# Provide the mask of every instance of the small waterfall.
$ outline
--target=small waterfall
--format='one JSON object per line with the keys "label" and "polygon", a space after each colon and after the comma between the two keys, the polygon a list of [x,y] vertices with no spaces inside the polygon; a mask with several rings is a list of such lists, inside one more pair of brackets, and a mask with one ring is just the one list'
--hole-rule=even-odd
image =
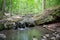
{"label": "small waterfall", "polygon": [[32,20],[34,19],[29,18],[31,17],[25,16],[21,18],[23,18],[23,20],[21,21],[19,21],[15,24],[17,24],[18,30],[24,30],[29,28],[30,27],[34,27],[35,25],[34,21]]}
{"label": "small waterfall", "polygon": [[22,24],[20,29],[19,27],[18,30],[23,30],[27,29],[27,24],[25,23],[20,23]]}

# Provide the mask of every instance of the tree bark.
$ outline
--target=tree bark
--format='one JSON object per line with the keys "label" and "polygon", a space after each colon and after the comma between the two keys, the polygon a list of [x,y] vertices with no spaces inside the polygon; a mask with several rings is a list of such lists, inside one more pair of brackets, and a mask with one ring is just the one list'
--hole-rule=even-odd
{"label": "tree bark", "polygon": [[42,0],[42,11],[46,10],[45,9],[45,1],[47,0]]}
{"label": "tree bark", "polygon": [[2,8],[2,17],[4,15],[6,3],[6,0],[3,0],[2,3],[3,3]]}
{"label": "tree bark", "polygon": [[12,17],[12,0],[10,0],[10,14]]}

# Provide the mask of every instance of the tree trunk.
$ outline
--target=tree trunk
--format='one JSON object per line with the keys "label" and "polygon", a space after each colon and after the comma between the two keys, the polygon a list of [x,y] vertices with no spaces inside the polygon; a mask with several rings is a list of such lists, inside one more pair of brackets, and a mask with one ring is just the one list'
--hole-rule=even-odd
{"label": "tree trunk", "polygon": [[6,0],[3,0],[2,3],[3,3],[2,8],[2,17],[4,15],[6,3]]}
{"label": "tree trunk", "polygon": [[46,10],[45,9],[45,1],[47,0],[42,0],[42,11]]}
{"label": "tree trunk", "polygon": [[12,0],[10,0],[10,14],[12,17]]}

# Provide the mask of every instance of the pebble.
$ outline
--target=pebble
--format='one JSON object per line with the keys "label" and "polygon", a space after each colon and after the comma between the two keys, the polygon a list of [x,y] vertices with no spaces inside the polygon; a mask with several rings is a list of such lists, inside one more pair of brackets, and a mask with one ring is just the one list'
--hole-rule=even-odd
{"label": "pebble", "polygon": [[43,38],[48,38],[45,36],[43,36]]}
{"label": "pebble", "polygon": [[56,39],[60,40],[60,33],[59,32],[55,32],[51,34],[51,37],[50,34],[47,34],[43,35],[41,40],[58,40]]}
{"label": "pebble", "polygon": [[39,40],[37,38],[33,38],[33,40]]}
{"label": "pebble", "polygon": [[57,39],[55,37],[51,37],[52,40],[53,40]]}
{"label": "pebble", "polygon": [[49,34],[44,35],[47,37],[49,37]]}
{"label": "pebble", "polygon": [[43,25],[44,28],[48,26],[47,25]]}

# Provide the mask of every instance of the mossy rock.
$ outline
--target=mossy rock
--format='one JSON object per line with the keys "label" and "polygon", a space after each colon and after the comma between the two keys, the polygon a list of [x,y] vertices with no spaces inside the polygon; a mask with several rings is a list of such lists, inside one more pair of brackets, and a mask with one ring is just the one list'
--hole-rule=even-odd
{"label": "mossy rock", "polygon": [[4,24],[5,29],[9,29],[13,28],[13,22],[10,21],[5,23]]}

